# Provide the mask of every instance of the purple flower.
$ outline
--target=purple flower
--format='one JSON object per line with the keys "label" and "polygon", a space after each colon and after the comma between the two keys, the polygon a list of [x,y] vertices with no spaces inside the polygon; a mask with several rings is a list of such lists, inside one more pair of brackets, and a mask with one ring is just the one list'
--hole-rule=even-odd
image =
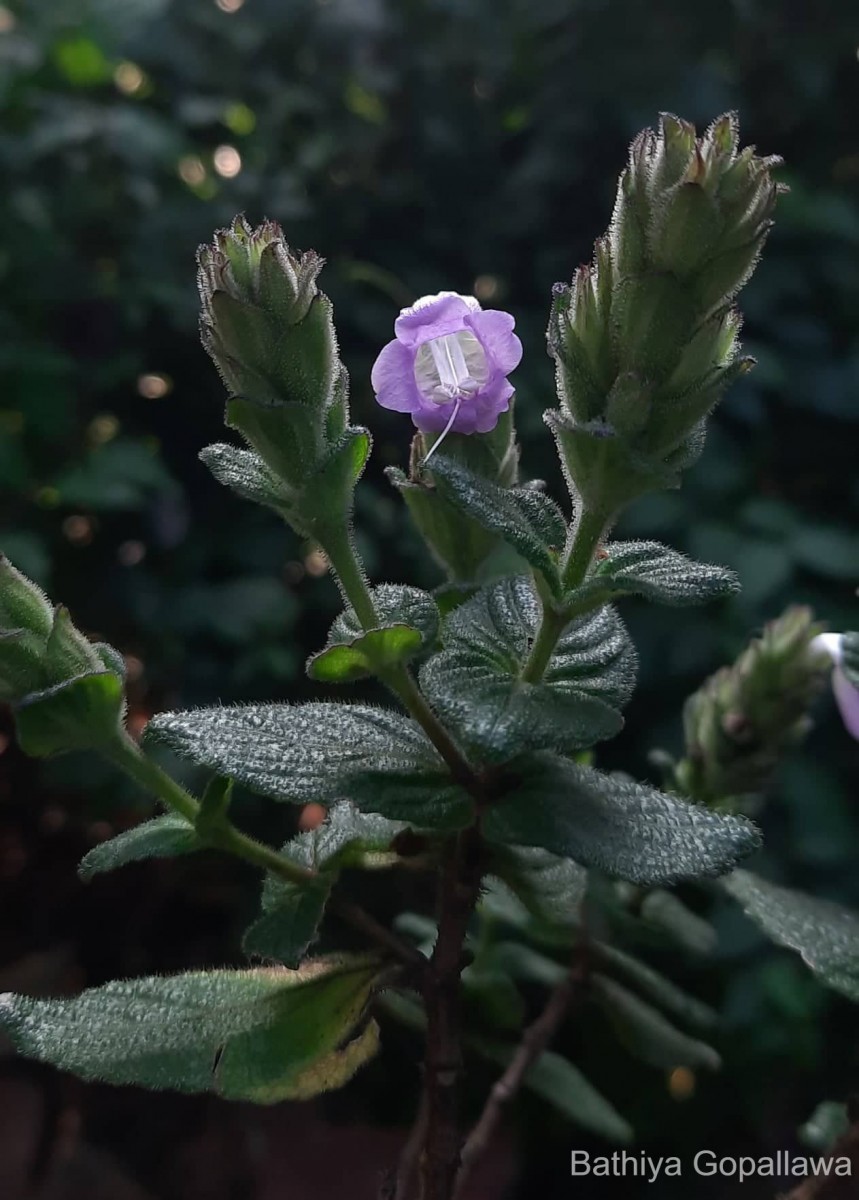
{"label": "purple flower", "polygon": [[425,432],[487,433],[495,428],[501,413],[507,411],[514,389],[506,377],[520,362],[523,347],[513,331],[515,322],[511,314],[497,310],[483,310],[476,299],[449,291],[423,297],[401,312],[394,325],[395,339],[384,346],[372,369],[371,379],[378,404],[389,409],[410,414],[417,428]]}
{"label": "purple flower", "polygon": [[848,731],[854,738],[859,739],[859,690],[850,680],[842,667],[843,649],[843,635],[835,633],[823,633],[814,638],[811,644],[811,649],[828,654],[834,665],[832,680],[833,693],[843,721]]}

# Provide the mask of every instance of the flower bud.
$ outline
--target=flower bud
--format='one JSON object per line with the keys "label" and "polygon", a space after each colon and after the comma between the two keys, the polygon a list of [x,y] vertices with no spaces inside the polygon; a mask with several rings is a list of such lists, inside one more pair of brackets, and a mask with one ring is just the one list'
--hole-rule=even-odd
{"label": "flower bud", "polygon": [[42,755],[106,744],[118,735],[124,710],[124,686],[118,666],[119,657],[110,647],[93,644],[75,628],[65,608],[53,608],[39,588],[14,568],[5,557],[0,557],[0,699],[12,704],[20,742],[27,754]]}
{"label": "flower bud", "polygon": [[[644,130],[631,145],[628,165],[620,180],[609,234],[596,243],[593,264],[579,268],[570,287],[556,284],[548,330],[548,351],[555,360],[561,412],[551,417],[551,425],[601,439],[591,450],[626,480],[625,497],[609,495],[601,484],[599,499],[613,509],[641,491],[677,484],[676,472],[693,457],[690,446],[700,447],[702,423],[729,384],[753,364],[740,356],[738,336],[741,319],[731,303],[753,270],[766,237],[781,186],[773,181],[772,170],[781,160],[756,156],[752,147],[739,152],[736,118],[731,113],[719,119],[699,138],[690,123],[663,114],[658,130]],[[576,461],[564,460],[574,486],[590,506],[598,500],[578,474]]]}
{"label": "flower bud", "polygon": [[816,640],[821,631],[808,608],[793,607],[766,626],[761,637],[752,641],[735,663],[716,672],[686,703],[684,710],[686,756],[675,768],[676,786],[694,799],[720,809],[748,808],[750,798],[764,793],[782,755],[805,735],[810,726],[809,709],[826,682],[829,661]]}
{"label": "flower bud", "polygon": [[198,253],[202,340],[230,392],[227,410],[227,423],[240,430],[273,471],[290,487],[300,491],[332,447],[332,425],[341,435],[346,426],[345,373],[338,357],[330,300],[315,285],[324,260],[311,251],[298,255],[289,248],[278,224],[269,220],[254,230],[239,216],[228,229],[217,232],[213,245],[202,246]]}

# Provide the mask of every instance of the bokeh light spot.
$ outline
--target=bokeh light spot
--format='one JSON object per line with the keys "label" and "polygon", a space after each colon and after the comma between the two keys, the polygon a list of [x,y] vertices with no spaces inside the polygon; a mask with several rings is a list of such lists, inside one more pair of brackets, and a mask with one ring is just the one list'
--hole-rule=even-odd
{"label": "bokeh light spot", "polygon": [[235,147],[228,145],[221,145],[215,151],[213,157],[213,165],[216,172],[224,178],[233,178],[238,175],[242,168],[242,159]]}

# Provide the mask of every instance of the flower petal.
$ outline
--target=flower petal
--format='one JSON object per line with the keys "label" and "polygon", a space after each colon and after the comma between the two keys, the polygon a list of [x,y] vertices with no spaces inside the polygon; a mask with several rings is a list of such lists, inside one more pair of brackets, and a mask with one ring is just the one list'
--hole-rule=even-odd
{"label": "flower petal", "polygon": [[521,341],[513,332],[515,320],[511,314],[501,310],[487,310],[469,314],[465,323],[472,328],[493,364],[502,374],[507,375],[519,365],[523,353]]}
{"label": "flower petal", "polygon": [[379,406],[398,412],[413,412],[421,406],[422,400],[415,381],[414,366],[414,351],[396,340],[392,340],[382,349],[373,366],[371,374],[371,383]]}
{"label": "flower petal", "polygon": [[859,740],[859,690],[849,681],[840,667],[836,667],[833,673],[832,682],[834,695],[842,718],[846,728],[853,737]]}
{"label": "flower petal", "polygon": [[424,297],[411,307],[402,310],[394,325],[395,336],[405,346],[415,347],[429,340],[466,328],[465,318],[473,312],[469,299],[452,292],[442,292],[436,296]]}

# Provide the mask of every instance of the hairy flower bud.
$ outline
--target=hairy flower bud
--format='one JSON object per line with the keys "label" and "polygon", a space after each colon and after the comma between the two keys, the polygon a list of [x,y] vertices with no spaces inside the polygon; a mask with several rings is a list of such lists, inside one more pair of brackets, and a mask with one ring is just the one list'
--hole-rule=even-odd
{"label": "hairy flower bud", "polygon": [[324,261],[314,251],[296,255],[286,243],[280,225],[268,220],[254,230],[239,216],[228,229],[217,232],[213,245],[202,246],[198,253],[202,340],[231,394],[227,407],[227,423],[239,429],[272,470],[289,486],[299,491],[344,431],[348,421],[345,371],[339,361],[330,300],[318,290],[316,281]]}
{"label": "hairy flower bud", "polygon": [[792,607],[765,627],[761,637],[752,641],[735,662],[713,674],[687,701],[684,710],[686,757],[675,766],[675,781],[678,788],[696,800],[721,809],[748,807],[749,798],[764,793],[781,756],[804,736],[810,727],[809,708],[825,683],[830,662],[817,641],[820,630],[808,608]]}
{"label": "hairy flower bud", "polygon": [[[596,243],[593,263],[578,269],[571,286],[556,284],[548,330],[548,351],[555,360],[561,410],[549,418],[574,487],[590,506],[612,510],[643,491],[675,484],[677,473],[700,452],[702,423],[726,387],[753,364],[739,355],[740,316],[731,303],[754,269],[770,225],[780,187],[771,176],[780,159],[757,157],[752,147],[739,152],[736,118],[730,113],[713,123],[700,138],[691,124],[664,114],[657,130],[644,130],[631,145],[628,166],[620,178],[610,232]],[[582,458],[599,455],[601,469],[582,472]]]}

